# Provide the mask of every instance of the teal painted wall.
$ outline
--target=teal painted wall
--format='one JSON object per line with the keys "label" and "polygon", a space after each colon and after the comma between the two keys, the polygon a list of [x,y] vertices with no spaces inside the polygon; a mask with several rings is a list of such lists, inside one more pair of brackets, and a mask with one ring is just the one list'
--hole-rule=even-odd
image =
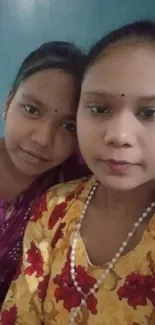
{"label": "teal painted wall", "polygon": [[[142,19],[146,18],[155,19],[155,0],[68,0],[0,0],[0,105],[2,113],[2,107],[12,81],[19,65],[27,54],[42,43],[51,40],[66,40],[73,41],[78,45],[87,50],[92,43],[101,37],[104,33],[125,23],[138,19]],[[2,127],[0,124],[0,134],[2,134]]]}

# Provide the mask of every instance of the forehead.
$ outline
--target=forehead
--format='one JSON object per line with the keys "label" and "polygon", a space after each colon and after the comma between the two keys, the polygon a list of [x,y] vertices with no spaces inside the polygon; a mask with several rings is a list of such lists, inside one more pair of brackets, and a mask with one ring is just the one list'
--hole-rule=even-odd
{"label": "forehead", "polygon": [[33,102],[40,106],[40,105],[45,107],[50,110],[52,108],[59,111],[72,113],[76,112],[77,107],[77,95],[76,82],[74,77],[70,74],[65,73],[65,72],[54,69],[50,69],[48,70],[44,70],[36,73],[25,80],[21,84],[16,93],[14,97],[14,101],[21,101],[19,100],[29,101]]}
{"label": "forehead", "polygon": [[144,43],[139,45],[135,44],[120,44],[112,48],[112,47],[97,61],[89,68],[85,75],[82,87],[82,91],[103,92],[124,93],[128,92],[128,94],[142,95],[145,94],[149,96],[150,94],[155,93],[155,47]]}
{"label": "forehead", "polygon": [[64,94],[69,91],[70,88],[73,89],[75,85],[75,82],[73,76],[67,73],[60,70],[54,69],[50,69],[48,70],[43,70],[38,72],[34,74],[28,78],[22,83],[20,88],[22,88],[25,90],[27,89],[33,91],[48,91],[52,89],[56,91],[60,91]]}

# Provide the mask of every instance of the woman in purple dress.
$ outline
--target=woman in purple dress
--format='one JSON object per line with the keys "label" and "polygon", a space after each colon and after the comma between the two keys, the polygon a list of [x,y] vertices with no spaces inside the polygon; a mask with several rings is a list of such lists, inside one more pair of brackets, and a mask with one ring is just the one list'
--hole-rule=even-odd
{"label": "woman in purple dress", "polygon": [[80,91],[81,80],[85,64],[86,57],[80,50],[70,43],[62,42],[50,42],[44,44],[28,56],[21,65],[5,105],[3,116],[5,120],[5,126],[4,137],[0,139],[0,304],[2,303],[16,269],[22,249],[22,242],[23,236],[30,214],[33,204],[39,197],[42,192],[59,182],[79,177],[86,175],[88,171],[84,165],[80,163],[76,154],[78,150],[76,135],[76,112]]}

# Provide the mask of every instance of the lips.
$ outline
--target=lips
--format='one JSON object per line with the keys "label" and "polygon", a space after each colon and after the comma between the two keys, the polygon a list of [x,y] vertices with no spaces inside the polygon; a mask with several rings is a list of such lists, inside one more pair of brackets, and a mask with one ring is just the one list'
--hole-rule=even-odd
{"label": "lips", "polygon": [[106,162],[117,166],[120,165],[122,166],[127,165],[132,165],[134,164],[125,160],[119,160],[121,161],[117,160],[109,159],[107,160],[106,161]]}
{"label": "lips", "polygon": [[136,165],[132,163],[125,160],[119,160],[121,161],[117,160],[110,159],[108,160],[103,161],[105,162],[112,172],[120,174],[123,174],[127,172],[131,166]]}

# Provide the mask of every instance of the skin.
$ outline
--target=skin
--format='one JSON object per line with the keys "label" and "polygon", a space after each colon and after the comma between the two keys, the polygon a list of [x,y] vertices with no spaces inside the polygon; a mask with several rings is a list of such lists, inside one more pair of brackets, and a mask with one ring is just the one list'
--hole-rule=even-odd
{"label": "skin", "polygon": [[[39,71],[21,83],[15,94],[10,95],[5,106],[4,114],[6,122],[5,125],[4,139],[1,139],[0,149],[1,153],[0,168],[1,177],[0,190],[1,197],[11,200],[32,183],[35,178],[47,171],[54,168],[64,162],[76,149],[77,144],[75,122],[77,102],[76,85],[74,77],[62,71],[54,69]],[[4,189],[4,180],[7,185]]]}
{"label": "skin", "polygon": [[[114,46],[111,45],[106,51],[87,71],[84,78],[78,112],[77,123],[78,138],[81,151],[86,162],[91,170],[99,181],[99,185],[96,194],[90,204],[82,225],[82,229],[81,234],[88,253],[91,260],[96,264],[101,264],[110,260],[119,248],[138,217],[154,198],[155,178],[155,88],[155,49],[152,45],[145,43],[125,42],[117,42]],[[144,222],[134,236],[126,249],[125,253],[130,251],[139,241],[146,226]],[[106,161],[110,159],[117,161],[127,161],[125,168],[115,166]]]}

